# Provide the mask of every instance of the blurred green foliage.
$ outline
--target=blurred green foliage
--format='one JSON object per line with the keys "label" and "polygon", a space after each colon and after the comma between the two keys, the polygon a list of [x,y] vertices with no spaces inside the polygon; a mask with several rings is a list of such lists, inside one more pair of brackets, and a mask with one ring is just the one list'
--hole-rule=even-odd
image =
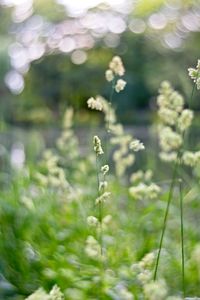
{"label": "blurred green foliage", "polygon": [[[192,86],[187,77],[187,72],[181,72],[195,63],[199,54],[200,40],[198,31],[190,32],[185,39],[182,47],[175,49],[166,48],[161,41],[162,31],[149,29],[139,35],[127,30],[120,35],[120,43],[114,48],[105,47],[104,41],[99,39],[92,49],[87,50],[87,61],[79,66],[71,62],[70,55],[59,53],[50,53],[33,62],[29,71],[25,76],[25,90],[19,95],[14,96],[5,88],[4,77],[9,69],[8,46],[14,38],[11,19],[12,9],[2,6],[0,12],[0,36],[1,40],[0,53],[0,78],[1,118],[12,123],[32,123],[47,124],[59,120],[63,107],[69,104],[74,106],[76,110],[86,110],[86,100],[92,95],[98,93],[108,97],[108,88],[102,72],[106,68],[111,57],[115,54],[121,55],[124,61],[126,70],[125,78],[128,84],[125,92],[121,95],[117,95],[118,108],[119,116],[123,122],[134,123],[133,110],[153,109],[157,87],[163,79],[170,79],[177,88],[189,99]],[[57,4],[53,1],[34,1],[34,13],[40,15],[56,26],[59,22],[70,19],[66,14],[62,6]],[[162,12],[164,1],[158,0],[138,1],[133,11],[129,13],[129,17],[143,18],[147,24],[150,16],[154,13]],[[200,9],[196,1],[183,1],[178,4],[182,6],[182,14]],[[171,23],[168,30],[174,31],[175,25]],[[199,108],[198,100],[194,97],[195,107]]]}

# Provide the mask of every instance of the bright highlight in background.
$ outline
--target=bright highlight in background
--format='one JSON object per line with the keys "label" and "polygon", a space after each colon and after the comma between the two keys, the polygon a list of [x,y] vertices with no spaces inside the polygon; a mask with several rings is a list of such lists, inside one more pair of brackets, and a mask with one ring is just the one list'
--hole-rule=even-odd
{"label": "bright highlight in background", "polygon": [[95,7],[101,4],[105,4],[110,6],[113,7],[119,7],[125,4],[127,1],[123,0],[103,0],[105,1],[99,0],[73,0],[75,1],[67,0],[58,0],[56,1],[60,4],[63,4],[67,9],[70,15],[76,16],[85,14],[86,13],[88,9]]}

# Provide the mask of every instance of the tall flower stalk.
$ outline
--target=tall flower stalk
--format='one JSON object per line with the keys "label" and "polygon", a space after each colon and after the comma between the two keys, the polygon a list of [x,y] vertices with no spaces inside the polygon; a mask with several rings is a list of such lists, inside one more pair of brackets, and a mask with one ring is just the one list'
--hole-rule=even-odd
{"label": "tall flower stalk", "polygon": [[113,102],[113,97],[115,92],[119,93],[121,91],[125,88],[126,84],[126,83],[123,79],[119,78],[125,74],[125,69],[122,61],[120,57],[118,56],[114,56],[110,62],[109,64],[109,68],[107,69],[105,73],[105,77],[108,82],[111,82],[111,86],[107,110],[107,114],[106,119],[107,117],[107,122],[105,122],[106,130],[106,144],[105,142],[106,150],[106,155],[108,158],[109,141],[111,137],[112,131],[112,125],[114,120],[115,122],[115,113],[113,107],[112,108]]}
{"label": "tall flower stalk", "polygon": [[164,236],[167,224],[168,216],[171,202],[173,196],[173,192],[177,178],[177,173],[181,158],[183,149],[185,131],[190,127],[193,117],[193,112],[188,109],[184,109],[184,100],[182,96],[176,91],[172,87],[169,82],[164,81],[161,85],[159,92],[160,93],[157,99],[158,106],[159,108],[158,113],[160,118],[159,139],[161,150],[160,154],[160,158],[164,161],[174,161],[174,168],[171,182],[167,201],[167,205],[164,217],[163,225],[160,239],[158,252],[155,265],[154,280],[157,280],[157,275],[161,252],[162,249]]}
{"label": "tall flower stalk", "polygon": [[100,252],[102,258],[103,256],[103,247],[102,230],[102,219],[103,205],[102,201],[98,200],[101,196],[100,180],[99,173],[99,164],[98,160],[99,156],[103,154],[104,153],[101,144],[101,140],[97,137],[99,136],[94,136],[93,140],[94,150],[96,158],[96,166],[97,182],[98,198],[96,199],[96,203],[98,206],[98,214],[99,230],[99,234]]}
{"label": "tall flower stalk", "polygon": [[106,80],[111,83],[111,89],[110,96],[108,101],[100,96],[96,96],[96,98],[88,98],[87,103],[89,108],[103,112],[105,117],[106,139],[105,148],[106,156],[108,161],[108,146],[109,142],[114,148],[112,158],[115,165],[115,169],[117,177],[122,178],[127,168],[133,165],[135,161],[135,157],[134,153],[144,149],[144,145],[137,139],[133,138],[131,135],[126,133],[122,125],[118,121],[114,109],[112,105],[113,100],[114,92],[118,93],[124,90],[126,83],[121,77],[125,74],[124,64],[119,56],[114,56],[110,62],[108,68],[105,73]]}
{"label": "tall flower stalk", "polygon": [[102,201],[98,201],[97,203],[97,199],[100,199],[100,183],[99,168],[99,164],[98,160],[99,156],[103,154],[104,152],[101,145],[101,140],[97,137],[99,136],[94,136],[93,141],[94,150],[96,158],[96,168],[97,184],[98,196],[95,203],[98,207],[98,227],[99,234],[100,256],[100,294],[102,294],[103,284],[103,241],[102,222],[103,205]]}
{"label": "tall flower stalk", "polygon": [[93,236],[89,236],[86,242],[87,244],[85,249],[88,256],[95,260],[99,261],[100,265],[100,271],[99,275],[100,279],[100,294],[102,294],[103,285],[104,277],[104,264],[106,257],[105,248],[103,242],[103,232],[106,226],[108,220],[108,216],[104,216],[104,205],[110,197],[110,193],[107,190],[107,185],[106,176],[109,170],[109,165],[100,165],[100,156],[104,154],[103,148],[102,147],[100,138],[98,136],[94,136],[93,141],[93,145],[95,154],[96,162],[97,189],[97,196],[95,201],[95,205],[97,208],[97,216],[88,216],[87,221],[88,225],[96,229],[97,241]]}
{"label": "tall flower stalk", "polygon": [[113,97],[115,89],[115,78],[113,78],[112,81],[111,89],[109,99],[108,106],[109,104],[108,115],[108,120],[107,133],[110,133],[111,117],[111,111],[113,99]]}
{"label": "tall flower stalk", "polygon": [[[166,210],[165,212],[159,247],[155,265],[154,280],[156,280],[164,236],[166,228],[169,211],[175,185],[177,178],[177,173],[178,169],[181,164],[193,167],[196,163],[200,161],[200,151],[194,152],[184,151],[184,139],[186,130],[192,125],[193,113],[190,109],[183,109],[184,103],[182,96],[172,89],[170,84],[164,81],[161,85],[160,94],[157,100],[159,108],[159,115],[161,120],[160,135],[160,144],[162,151],[160,154],[160,158],[165,161],[174,161],[174,169],[169,191]],[[184,298],[185,296],[185,266],[184,243],[184,229],[183,206],[183,193],[181,180],[180,178],[179,184],[180,206],[181,232],[181,255],[182,277],[182,287]],[[195,89],[195,84],[199,90],[200,88],[200,59],[198,61],[196,69],[192,68],[188,68],[189,75],[194,82],[190,99],[191,103]]]}

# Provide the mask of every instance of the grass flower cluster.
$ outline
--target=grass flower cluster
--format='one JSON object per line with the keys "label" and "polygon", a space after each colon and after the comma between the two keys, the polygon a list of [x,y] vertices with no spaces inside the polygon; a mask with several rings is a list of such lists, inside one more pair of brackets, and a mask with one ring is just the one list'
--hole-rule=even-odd
{"label": "grass flower cluster", "polygon": [[189,68],[188,71],[189,75],[196,85],[197,89],[200,89],[200,60],[198,60],[196,68]]}

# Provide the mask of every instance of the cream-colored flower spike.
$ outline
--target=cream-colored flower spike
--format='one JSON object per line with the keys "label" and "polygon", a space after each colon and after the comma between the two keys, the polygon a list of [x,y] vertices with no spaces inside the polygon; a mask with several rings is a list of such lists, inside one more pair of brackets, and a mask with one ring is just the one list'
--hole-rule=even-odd
{"label": "cream-colored flower spike", "polygon": [[114,56],[109,64],[110,71],[111,69],[115,74],[119,76],[123,76],[125,72],[124,66],[122,61],[120,57],[118,56]]}
{"label": "cream-colored flower spike", "polygon": [[[184,138],[184,132],[191,126],[194,115],[193,111],[189,109],[184,109],[184,100],[182,96],[176,91],[172,87],[169,82],[164,81],[161,85],[159,92],[160,93],[157,99],[157,103],[159,108],[158,113],[160,120],[159,130],[158,132],[159,136],[159,140],[161,151],[159,155],[161,159],[166,162],[171,162],[176,161],[179,157],[179,162],[187,166],[194,167],[200,163],[200,151],[195,152],[187,151],[183,151],[182,155],[178,157],[178,154],[183,144]],[[189,74],[196,84],[199,77],[200,78],[199,74],[200,70],[200,60],[198,60],[197,69],[189,69]]]}
{"label": "cream-colored flower spike", "polygon": [[129,148],[130,146],[130,150],[134,150],[132,151],[137,152],[141,150],[144,150],[145,148],[143,144],[144,143],[142,143],[138,140],[136,139],[131,142]]}
{"label": "cream-colored flower spike", "polygon": [[94,150],[97,156],[98,155],[102,155],[104,152],[101,145],[101,141],[98,136],[94,136],[93,140]]}
{"label": "cream-colored flower spike", "polygon": [[106,69],[105,76],[107,81],[110,82],[114,79],[114,75],[112,70],[108,69],[107,71]]}
{"label": "cream-colored flower spike", "polygon": [[101,102],[99,97],[96,98],[96,99],[92,97],[87,100],[88,107],[95,110],[102,111],[103,109],[103,107],[102,102]]}
{"label": "cream-colored flower spike", "polygon": [[105,175],[107,174],[109,170],[109,166],[107,165],[105,165],[101,167],[101,170],[104,176]]}
{"label": "cream-colored flower spike", "polygon": [[115,87],[115,91],[118,93],[123,90],[124,90],[124,89],[126,85],[126,81],[125,81],[122,79],[118,79],[116,84]]}
{"label": "cream-colored flower spike", "polygon": [[194,115],[192,111],[188,109],[184,109],[181,114],[179,119],[178,120],[178,127],[182,132],[184,131],[191,126],[191,125],[193,118]]}
{"label": "cream-colored flower spike", "polygon": [[87,224],[91,227],[97,227],[99,222],[97,218],[93,216],[88,216],[87,219]]}
{"label": "cream-colored flower spike", "polygon": [[189,75],[196,85],[198,90],[199,88],[200,90],[200,60],[199,58],[197,64],[196,69],[194,68],[188,68],[188,71]]}
{"label": "cream-colored flower spike", "polygon": [[[110,82],[114,80],[115,80],[116,76],[122,77],[125,73],[125,71],[123,63],[120,57],[118,56],[114,56],[110,62],[109,65],[109,69],[106,70],[105,75],[107,81]],[[116,91],[119,89],[115,87]],[[118,86],[119,88],[119,83]]]}

